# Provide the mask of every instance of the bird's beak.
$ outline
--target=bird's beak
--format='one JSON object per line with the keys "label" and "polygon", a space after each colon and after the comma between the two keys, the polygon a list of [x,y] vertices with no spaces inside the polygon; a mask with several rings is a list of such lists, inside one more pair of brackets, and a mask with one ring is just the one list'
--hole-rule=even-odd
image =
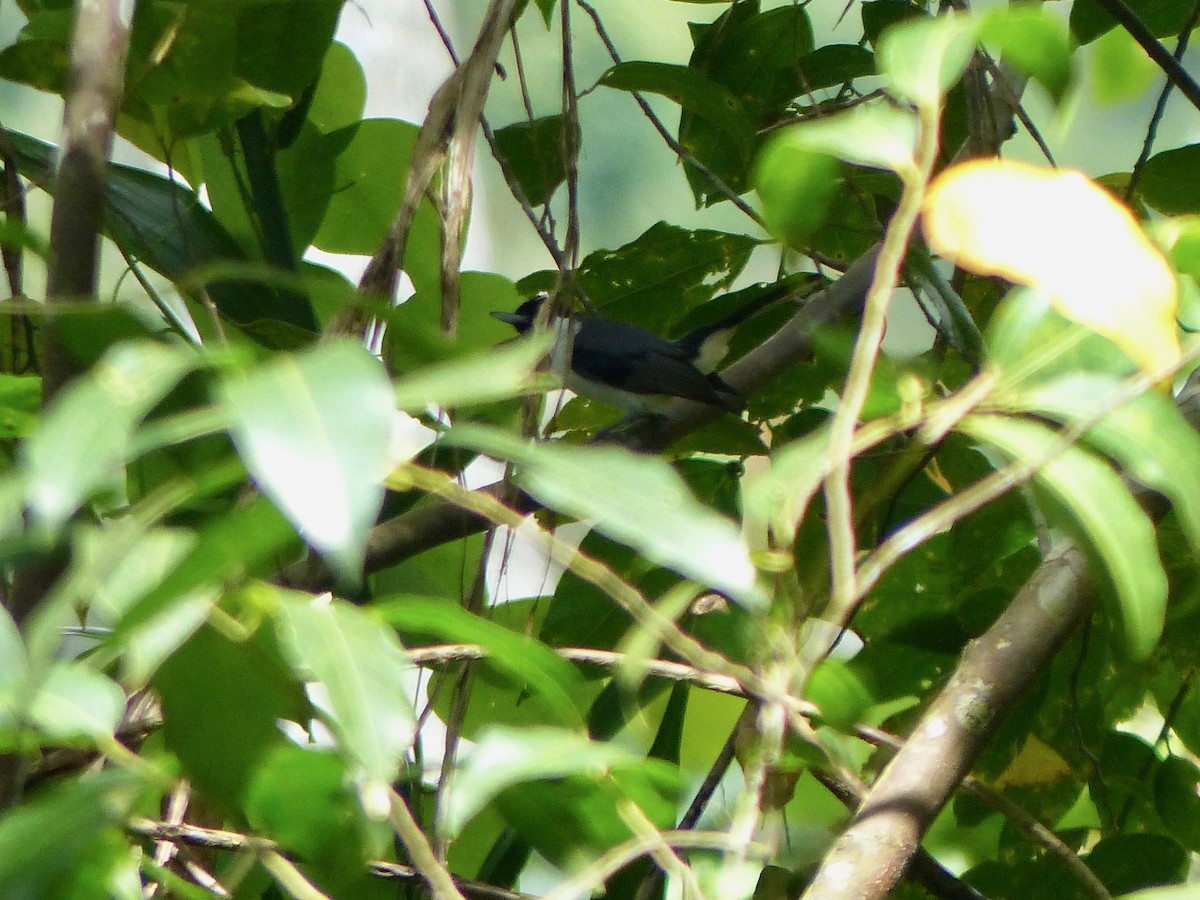
{"label": "bird's beak", "polygon": [[518,326],[525,324],[525,317],[519,315],[515,313],[500,311],[493,311],[489,314],[494,318],[511,325]]}

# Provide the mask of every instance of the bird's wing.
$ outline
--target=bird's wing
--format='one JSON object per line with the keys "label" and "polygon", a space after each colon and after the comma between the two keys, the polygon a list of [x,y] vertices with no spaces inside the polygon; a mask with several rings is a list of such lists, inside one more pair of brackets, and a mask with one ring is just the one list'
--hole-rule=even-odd
{"label": "bird's wing", "polygon": [[572,356],[572,370],[580,377],[636,394],[681,397],[725,408],[733,407],[737,395],[731,391],[721,391],[689,361],[687,352],[674,343],[635,326],[610,320],[585,320],[584,326],[576,336]]}

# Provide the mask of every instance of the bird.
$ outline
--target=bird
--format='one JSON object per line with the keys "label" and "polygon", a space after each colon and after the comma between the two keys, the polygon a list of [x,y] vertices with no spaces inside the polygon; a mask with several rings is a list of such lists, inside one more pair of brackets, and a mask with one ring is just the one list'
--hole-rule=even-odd
{"label": "bird", "polygon": [[[745,397],[716,374],[716,368],[725,355],[734,330],[766,305],[787,293],[791,284],[758,297],[717,321],[697,328],[673,340],[627,322],[591,314],[550,318],[548,326],[560,336],[551,355],[550,370],[560,377],[565,387],[580,395],[612,405],[631,416],[661,415],[667,402],[680,397],[737,414],[745,405]],[[550,301],[550,294],[540,293],[522,303],[514,312],[492,311],[491,316],[513,326],[521,335],[528,333],[534,326],[543,305]]]}

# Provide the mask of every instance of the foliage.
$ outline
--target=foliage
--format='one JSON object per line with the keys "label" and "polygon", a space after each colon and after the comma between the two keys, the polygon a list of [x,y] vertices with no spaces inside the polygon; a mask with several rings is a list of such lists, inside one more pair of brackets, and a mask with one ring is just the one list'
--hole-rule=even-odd
{"label": "foliage", "polygon": [[[76,164],[107,144],[66,128],[63,149],[9,129],[0,133],[9,328],[0,330],[0,422],[8,451],[0,476],[0,896],[21,898],[519,896],[518,885],[543,884],[550,897],[966,897],[1186,897],[1200,844],[1200,690],[1195,686],[1200,490],[1194,384],[1171,396],[1196,361],[1197,223],[1196,144],[1146,153],[1104,178],[993,159],[1016,130],[1037,129],[1023,94],[1049,117],[1078,101],[1084,71],[1111,86],[1145,63],[1112,50],[1131,33],[1106,2],[1074,0],[1068,19],[1034,6],[940,14],[905,0],[863,0],[851,44],[826,41],[803,5],[742,0],[694,5],[690,58],[621,60],[577,85],[574,50],[608,15],[585,4],[492,2],[473,50],[421,123],[364,118],[365,78],[351,49],[333,40],[341,5],[333,0],[142,0],[125,36],[119,5],[24,1],[22,32],[0,55],[0,77],[64,96],[68,123],[87,98],[121,98],[93,117],[170,168]],[[614,411],[580,397],[562,405],[543,366],[553,335],[520,338],[488,315],[538,292],[675,338],[774,292],[781,297],[737,327],[725,377],[748,396],[741,415],[678,401],[662,416],[613,426]],[[518,36],[566,28],[564,102],[484,133],[510,188],[557,263],[532,273],[459,273],[476,118],[499,71],[529,75],[498,52],[510,27]],[[647,179],[683,178],[705,228],[661,221],[612,249],[579,250],[578,155],[590,136],[577,108],[597,92],[631,96],[627,117],[651,117],[681,165]],[[96,226],[145,294],[121,305],[63,287]],[[914,302],[934,328],[922,352],[901,358],[880,346],[899,303]],[[1191,4],[1139,4],[1140,40],[1189,35]],[[312,249],[374,256],[361,285],[307,259]],[[107,8],[116,39],[87,68],[88,13]],[[52,296],[27,300],[21,260],[45,256]],[[51,193],[53,225],[27,219],[19,191]],[[511,478],[473,489],[480,456],[505,462]],[[779,272],[772,285],[747,285],[753,259]],[[502,585],[523,574],[540,586],[511,600]],[[398,267],[415,289],[402,305],[392,295]],[[1196,103],[1200,88],[1175,71],[1170,84]],[[742,227],[713,225],[733,208]]]}

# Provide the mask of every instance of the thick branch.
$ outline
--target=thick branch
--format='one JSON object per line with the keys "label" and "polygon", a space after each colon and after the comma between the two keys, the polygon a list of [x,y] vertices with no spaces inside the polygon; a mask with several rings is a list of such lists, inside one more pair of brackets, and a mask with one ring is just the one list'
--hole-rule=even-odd
{"label": "thick branch", "polygon": [[[930,823],[973,766],[997,727],[1075,630],[1086,621],[1093,607],[1093,588],[1085,554],[1068,539],[1043,561],[999,619],[983,636],[969,645],[948,685],[928,709],[906,743],[882,772],[851,824],[835,843],[804,896],[824,900],[868,900],[885,897],[905,870]],[[1191,426],[1200,427],[1200,372],[1193,372],[1176,402]],[[1165,503],[1160,496],[1140,490],[1140,499],[1155,518],[1165,514]]]}
{"label": "thick branch", "polygon": [[1076,546],[1066,543],[1041,565],[993,626],[967,648],[962,661],[946,688],[930,707],[905,744],[880,775],[857,814],[826,857],[804,896],[826,900],[866,900],[885,897],[902,875],[928,826],[955,789],[959,786],[1008,711],[1026,692],[1047,663],[1090,614],[1093,598],[1086,557]]}

